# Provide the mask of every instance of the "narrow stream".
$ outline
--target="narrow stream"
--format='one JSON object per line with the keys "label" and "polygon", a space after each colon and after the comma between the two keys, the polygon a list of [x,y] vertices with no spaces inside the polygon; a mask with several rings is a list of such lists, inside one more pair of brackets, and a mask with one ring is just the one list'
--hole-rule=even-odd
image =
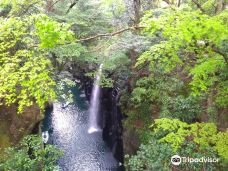
{"label": "narrow stream", "polygon": [[119,170],[117,161],[116,161],[108,147],[106,145],[102,138],[102,131],[89,134],[88,132],[89,124],[89,114],[88,110],[89,106],[86,102],[84,96],[80,96],[80,92],[76,86],[72,90],[74,97],[74,102],[64,108],[61,106],[63,106],[60,102],[54,103],[53,110],[47,109],[45,118],[43,122],[42,131],[48,131],[50,136],[48,143],[54,144],[61,148],[64,152],[64,156],[59,160],[58,165],[62,171],[115,171]]}

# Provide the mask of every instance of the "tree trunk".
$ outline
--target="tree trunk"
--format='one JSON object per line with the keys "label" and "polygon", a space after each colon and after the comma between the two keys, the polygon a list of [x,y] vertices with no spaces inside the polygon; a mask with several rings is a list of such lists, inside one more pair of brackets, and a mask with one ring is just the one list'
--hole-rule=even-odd
{"label": "tree trunk", "polygon": [[54,11],[53,4],[54,4],[53,0],[47,0],[46,5],[46,11],[49,12],[53,12]]}
{"label": "tree trunk", "polygon": [[225,9],[227,4],[226,0],[217,0],[215,12],[217,14],[224,10]]}
{"label": "tree trunk", "polygon": [[135,14],[134,23],[136,25],[138,25],[140,21],[140,15],[141,1],[139,0],[133,0],[134,14]]}

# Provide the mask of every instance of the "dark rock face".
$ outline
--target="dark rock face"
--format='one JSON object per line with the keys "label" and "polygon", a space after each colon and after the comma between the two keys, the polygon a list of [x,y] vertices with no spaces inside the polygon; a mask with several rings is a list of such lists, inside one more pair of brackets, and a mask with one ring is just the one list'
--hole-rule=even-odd
{"label": "dark rock face", "polygon": [[17,144],[21,139],[24,136],[30,133],[33,129],[37,123],[43,119],[43,114],[42,116],[39,107],[34,105],[29,107],[25,108],[24,112],[20,114],[17,113],[17,107],[16,105],[12,105],[10,106],[0,106],[0,138],[1,136],[0,143],[0,148],[4,148],[13,145]]}
{"label": "dark rock face", "polygon": [[[108,145],[117,161],[123,163],[124,161],[123,147],[122,134],[122,123],[121,125],[122,115],[120,109],[118,105],[119,95],[118,88],[113,87],[115,88],[103,88],[101,89],[100,108],[101,114],[102,112],[102,116],[100,119],[100,125],[102,126],[103,130],[103,139],[107,144]],[[90,100],[91,93],[93,85],[93,80],[90,79],[92,78],[85,77],[79,76],[81,77],[75,76],[74,77],[80,80],[81,84],[81,89],[85,91],[85,94],[88,101]]]}
{"label": "dark rock face", "polygon": [[122,134],[122,123],[121,125],[122,115],[120,109],[118,105],[119,97],[119,93],[118,88],[106,88],[102,89],[101,108],[103,115],[103,138],[104,140],[108,145],[112,151],[114,156],[119,162],[123,163],[124,161],[123,147]]}
{"label": "dark rock face", "polygon": [[134,155],[138,149],[140,145],[140,141],[138,136],[134,129],[129,128],[125,127],[127,128],[124,127],[123,132],[123,146],[124,152],[125,154]]}

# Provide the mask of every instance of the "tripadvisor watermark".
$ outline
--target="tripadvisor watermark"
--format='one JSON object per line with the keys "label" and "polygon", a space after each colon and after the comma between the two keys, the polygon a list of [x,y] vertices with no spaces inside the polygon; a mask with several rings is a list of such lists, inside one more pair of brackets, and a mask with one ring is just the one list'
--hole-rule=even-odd
{"label": "tripadvisor watermark", "polygon": [[191,163],[216,163],[220,160],[218,158],[204,157],[198,158],[184,157],[180,157],[179,155],[175,155],[171,157],[171,162],[172,164],[177,166],[181,164],[182,163],[188,163],[186,162]]}

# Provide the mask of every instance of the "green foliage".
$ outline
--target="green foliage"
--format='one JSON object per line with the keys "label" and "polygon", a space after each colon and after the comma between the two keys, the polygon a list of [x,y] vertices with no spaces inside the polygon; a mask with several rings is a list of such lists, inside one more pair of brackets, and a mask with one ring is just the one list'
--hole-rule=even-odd
{"label": "green foliage", "polygon": [[[181,148],[178,152],[179,155],[182,156],[189,156],[192,158],[200,158],[205,157],[216,158],[214,159],[218,158],[218,156],[215,150],[211,147],[209,147],[203,150],[198,150],[198,146],[197,144],[193,142],[185,141]],[[220,169],[222,169],[218,166],[222,164],[221,160],[219,164],[217,163],[188,163],[183,162],[177,167],[180,168],[182,170],[195,170],[197,171],[202,169],[203,168],[206,170],[211,171]]]}
{"label": "green foliage", "polygon": [[[221,161],[219,164],[226,163],[225,150],[218,150],[217,136],[218,132],[215,124],[205,123],[190,124],[202,118],[202,114],[207,114],[214,118],[214,122],[217,119],[215,115],[221,108],[227,108],[227,78],[228,74],[227,55],[227,11],[225,10],[217,15],[211,16],[204,14],[198,10],[194,11],[188,6],[184,5],[179,8],[164,8],[146,12],[141,23],[145,28],[143,32],[148,38],[152,39],[152,44],[150,48],[140,55],[136,64],[137,73],[135,81],[131,84],[133,91],[125,96],[127,97],[120,102],[129,110],[124,110],[128,116],[125,122],[137,129],[136,132],[140,132],[140,139],[145,143],[144,139],[148,139],[147,129],[145,129],[145,121],[139,128],[134,125],[135,121],[147,119],[151,123],[153,118],[159,118],[166,117],[157,126],[152,133],[152,138],[155,138],[160,144],[169,143],[173,149],[173,153],[178,153],[183,148],[188,147],[191,153],[199,156],[206,155],[207,151],[211,151],[210,156],[219,156]],[[196,166],[195,164],[184,167],[187,169],[198,169],[204,167],[201,165]],[[224,134],[222,139],[220,136],[220,140],[227,149],[227,144],[223,141],[226,137]],[[207,170],[213,170],[216,165],[207,165]],[[194,144],[194,148],[190,148],[191,144]],[[188,152],[183,150],[182,153]],[[224,151],[225,155],[220,152]],[[142,75],[142,78],[137,78]],[[149,111],[143,110],[148,109]]]}
{"label": "green foliage", "polygon": [[104,59],[104,69],[110,70],[113,71],[118,70],[118,68],[124,67],[128,65],[130,62],[129,57],[127,56],[125,51],[114,51],[114,54],[111,50],[106,57]]}
{"label": "green foliage", "polygon": [[151,126],[152,130],[150,135],[150,139],[143,145],[141,145],[139,150],[136,155],[130,156],[126,156],[127,163],[127,167],[131,170],[156,170],[158,169],[171,170],[171,164],[170,159],[174,154],[178,154],[183,157],[199,158],[204,157],[219,158],[219,163],[186,163],[182,162],[178,167],[178,168],[186,170],[192,169],[195,170],[200,170],[203,168],[207,170],[215,170],[219,168],[221,169],[227,167],[227,156],[228,158],[227,149],[228,151],[227,136],[228,130],[225,132],[221,132],[217,131],[217,126],[213,123],[198,123],[188,124],[175,119],[161,118],[163,119],[156,119],[154,124]]}
{"label": "green foliage", "polygon": [[[28,15],[24,15],[24,13],[30,11],[36,4],[38,7],[41,1],[29,1],[26,0],[22,1],[5,1],[0,3],[2,7],[8,5],[12,7],[7,17],[0,17],[1,24],[0,29],[1,34],[0,37],[0,97],[1,101],[0,105],[10,105],[14,103],[18,104],[18,112],[21,113],[26,106],[30,106],[36,104],[43,110],[46,102],[55,99],[56,95],[54,89],[56,85],[53,76],[53,69],[50,60],[47,58],[48,52],[47,48],[52,48],[58,44],[62,44],[73,40],[72,32],[69,31],[69,26],[57,22],[52,20],[45,15],[41,14],[38,9],[33,11]],[[28,7],[24,9],[20,7]]]}
{"label": "green foliage", "polygon": [[[107,9],[107,15],[109,16],[116,15],[114,16],[119,16],[123,13],[125,12],[125,8],[124,3],[122,0],[102,0],[102,4],[101,4],[104,9]],[[109,10],[111,9],[114,11]]]}
{"label": "green foliage", "polygon": [[124,3],[122,0],[116,1],[96,1],[83,0],[85,1],[77,1],[73,8],[68,11],[68,7],[70,2],[72,1],[66,0],[58,2],[54,7],[56,11],[50,15],[54,16],[53,17],[66,23],[72,26],[71,28],[74,32],[77,38],[81,44],[66,45],[62,46],[58,46],[52,50],[56,57],[63,65],[68,62],[74,63],[79,68],[85,72],[85,75],[94,78],[97,72],[98,66],[103,62],[103,69],[101,81],[99,84],[104,87],[113,87],[113,80],[122,80],[117,83],[125,84],[121,82],[128,73],[129,75],[129,70],[128,66],[130,62],[128,57],[126,48],[119,47],[120,42],[119,38],[112,37],[112,39],[107,38],[110,36],[92,39],[83,41],[84,38],[91,37],[98,34],[104,34],[118,30],[120,28],[115,28],[114,17],[118,17],[124,13]]}
{"label": "green foliage", "polygon": [[200,144],[200,148],[204,148],[208,147],[213,144],[214,144],[214,138],[217,133],[217,128],[215,124],[213,123],[203,123],[205,124],[199,123],[195,123],[191,125],[191,129],[190,131],[193,136],[194,136],[194,140],[193,141],[198,144]]}
{"label": "green foliage", "polygon": [[[101,3],[97,1],[81,0],[77,1],[74,7],[69,10],[71,11],[68,11],[69,7],[69,3],[73,3],[69,0],[63,0],[65,1],[60,1],[54,6],[55,8],[55,13],[50,14],[58,20],[65,21],[65,22],[73,25],[73,29],[78,38],[86,37],[97,34],[102,32],[107,31],[110,25],[109,23],[110,21],[105,14],[105,12],[101,7]],[[89,47],[89,45],[86,46]]]}
{"label": "green foliage", "polygon": [[156,138],[157,136],[159,140],[159,142],[166,142],[170,143],[172,147],[174,152],[176,152],[181,146],[184,142],[185,141],[185,137],[190,136],[190,132],[188,131],[189,125],[176,119],[170,120],[172,119],[163,118],[161,119],[155,120],[155,124],[152,126],[155,126],[154,133]]}
{"label": "green foliage", "polygon": [[100,73],[99,73],[96,71],[94,72],[90,72],[85,74],[85,75],[94,79],[95,80],[98,74],[100,74],[100,79],[98,83],[98,81],[96,82],[95,83],[100,86],[105,87],[112,87],[113,85],[113,80],[107,77],[105,73],[104,72]]}
{"label": "green foliage", "polygon": [[221,69],[226,67],[226,65],[221,57],[216,56],[213,58],[211,58],[201,64],[197,65],[192,69],[190,73],[193,75],[192,82],[189,84],[192,85],[192,90],[194,91],[194,95],[198,95],[201,91],[207,91],[209,86],[210,87],[213,86],[214,83],[219,81],[219,77],[216,76],[216,73],[219,72],[224,72]]}
{"label": "green foliage", "polygon": [[[226,10],[216,16],[209,16],[198,11],[193,11],[186,8],[182,9],[179,9],[167,9],[163,10],[159,9],[145,15],[142,24],[146,27],[145,32],[150,36],[155,37],[159,37],[160,39],[159,43],[154,44],[151,48],[139,57],[136,66],[139,66],[143,64],[147,61],[149,61],[149,69],[152,73],[157,71],[158,66],[166,74],[177,72],[182,67],[182,73],[188,73],[192,79],[189,85],[191,86],[193,95],[198,96],[204,94],[208,94],[216,89],[216,101],[219,106],[227,106],[227,95],[224,95],[228,92],[224,86],[227,75],[227,57],[226,53],[227,35],[228,35],[226,22],[223,21],[224,17],[228,15]],[[221,95],[223,95],[223,100],[221,100]]]}
{"label": "green foliage", "polygon": [[27,136],[22,140],[18,146],[14,147],[7,148],[5,151],[5,155],[1,157],[0,169],[6,170],[21,171],[37,171],[41,169],[45,171],[51,171],[57,168],[56,163],[57,160],[62,156],[63,152],[59,149],[53,145],[46,145],[45,148],[41,148],[43,143],[41,137],[36,136],[32,135],[28,135],[30,136]]}
{"label": "green foliage", "polygon": [[199,115],[203,110],[201,106],[200,105],[201,99],[194,97],[191,96],[185,97],[181,95],[180,95],[168,102],[167,106],[169,107],[165,108],[165,106],[163,106],[163,110],[160,115],[163,117],[167,117],[180,119],[182,121],[189,122],[187,123],[192,122],[197,118],[199,117]]}
{"label": "green foliage", "polygon": [[73,95],[71,89],[73,87],[76,85],[74,81],[72,81],[69,77],[68,79],[66,74],[65,76],[63,73],[57,78],[59,79],[56,87],[57,100],[60,102],[71,103],[73,102]]}
{"label": "green foliage", "polygon": [[141,145],[136,155],[130,157],[129,155],[126,155],[126,163],[125,165],[127,170],[134,171],[154,171],[152,170],[161,171],[167,171],[171,170],[171,164],[170,159],[173,153],[170,147],[170,145],[164,143],[164,144],[159,143],[155,141],[151,141],[145,145]]}
{"label": "green foliage", "polygon": [[45,7],[44,6],[45,1],[41,0],[1,0],[0,5],[0,7],[7,8],[8,8],[7,13],[5,13],[5,17],[7,15],[10,17],[14,16],[19,17],[24,16],[28,16],[35,13],[39,13],[41,8]]}
{"label": "green foliage", "polygon": [[217,136],[213,139],[216,144],[215,149],[217,150],[218,154],[222,156],[222,158],[224,158],[228,164],[227,159],[228,161],[228,147],[227,149],[228,143],[228,131],[225,132],[218,132]]}
{"label": "green foliage", "polygon": [[[182,147],[183,143],[187,140],[192,141],[197,144],[199,149],[201,150],[205,150],[207,148],[211,147],[217,152],[220,157],[227,160],[227,153],[228,147],[226,142],[227,140],[227,134],[228,130],[225,132],[218,132],[217,129],[216,125],[213,123],[198,123],[188,124],[175,119],[161,118],[163,119],[157,119],[153,125],[152,124],[154,136],[159,139],[159,142],[163,142],[170,143],[173,148],[174,153],[175,152]],[[220,149],[223,148],[223,150]]]}
{"label": "green foliage", "polygon": [[53,53],[57,56],[57,59],[59,63],[65,62],[71,60],[71,61],[76,60],[82,60],[82,61],[86,59],[80,58],[82,54],[86,52],[87,51],[85,47],[84,48],[81,44],[75,43],[70,43],[72,44],[59,45],[55,46],[51,51]]}
{"label": "green foliage", "polygon": [[32,32],[31,34],[27,31],[31,24],[29,23],[32,21],[27,18],[23,20],[19,18],[12,18],[6,19],[0,18],[1,22],[3,23],[0,27],[1,34],[0,37],[0,69],[1,73],[0,78],[0,98],[4,99],[1,104],[9,105],[13,103],[19,103],[18,111],[21,112],[23,111],[24,107],[32,105],[34,102],[38,104],[41,109],[43,109],[45,104],[50,98],[54,99],[55,94],[52,88],[56,84],[50,76],[51,65],[49,60],[45,58],[46,53],[43,51],[38,51],[34,48],[29,49],[29,47],[34,40],[31,40]]}
{"label": "green foliage", "polygon": [[[145,77],[138,80],[135,87],[133,91],[131,100],[134,105],[134,108],[139,108],[143,104],[148,104],[148,108],[152,108],[152,104],[155,104],[160,107],[159,115],[162,117],[176,118],[182,120],[180,121],[192,122],[196,119],[203,110],[201,106],[201,101],[202,101],[201,97],[194,97],[190,95],[186,95],[186,92],[183,90],[186,89],[185,84],[181,81],[175,78],[164,76],[158,71],[149,77]],[[138,111],[140,112],[140,116],[143,115],[143,111]]]}
{"label": "green foliage", "polygon": [[67,42],[73,41],[73,33],[69,31],[69,27],[71,26],[65,24],[59,23],[50,19],[49,17],[44,15],[44,16],[39,17],[35,24],[36,29],[36,33],[38,36],[40,40],[40,42],[39,46],[42,48],[52,48],[57,44],[63,44]]}

